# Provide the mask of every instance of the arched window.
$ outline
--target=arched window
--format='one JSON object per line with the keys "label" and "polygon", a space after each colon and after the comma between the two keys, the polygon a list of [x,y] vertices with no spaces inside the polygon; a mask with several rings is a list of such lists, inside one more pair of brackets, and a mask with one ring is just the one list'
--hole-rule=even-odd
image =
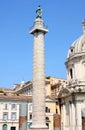
{"label": "arched window", "polygon": [[70,72],[70,76],[72,80],[73,77],[73,71],[71,67]]}
{"label": "arched window", "polygon": [[2,128],[2,130],[7,130],[7,125],[5,123]]}
{"label": "arched window", "polygon": [[30,130],[30,128],[32,124],[33,123],[28,123],[28,130]]}
{"label": "arched window", "polygon": [[46,121],[49,121],[49,117],[46,117]]}

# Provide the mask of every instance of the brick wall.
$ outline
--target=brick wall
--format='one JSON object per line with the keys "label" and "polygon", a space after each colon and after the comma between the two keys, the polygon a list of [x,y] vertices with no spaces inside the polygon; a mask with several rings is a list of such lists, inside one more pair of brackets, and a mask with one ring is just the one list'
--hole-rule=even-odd
{"label": "brick wall", "polygon": [[19,128],[22,128],[22,125],[25,123],[23,122],[27,122],[27,116],[21,116],[23,117],[19,117]]}
{"label": "brick wall", "polygon": [[61,126],[61,116],[57,114],[55,115],[54,116],[54,128],[60,128]]}
{"label": "brick wall", "polygon": [[19,130],[27,130],[27,120],[28,110],[27,112],[28,108],[28,103],[26,102],[22,102],[20,105],[19,118]]}

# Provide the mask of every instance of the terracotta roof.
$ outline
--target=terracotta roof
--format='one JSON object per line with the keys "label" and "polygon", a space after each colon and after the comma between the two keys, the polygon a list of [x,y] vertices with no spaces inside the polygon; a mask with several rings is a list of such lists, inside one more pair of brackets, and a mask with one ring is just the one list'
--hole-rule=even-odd
{"label": "terracotta roof", "polygon": [[24,100],[27,101],[32,99],[32,96],[19,95],[13,94],[14,95],[10,94],[6,95],[4,94],[0,94],[0,99],[4,100],[2,99],[11,100],[20,100],[18,101],[22,100],[20,101]]}
{"label": "terracotta roof", "polygon": [[0,88],[0,91],[6,91],[4,92],[9,91],[14,91],[12,89],[8,88]]}

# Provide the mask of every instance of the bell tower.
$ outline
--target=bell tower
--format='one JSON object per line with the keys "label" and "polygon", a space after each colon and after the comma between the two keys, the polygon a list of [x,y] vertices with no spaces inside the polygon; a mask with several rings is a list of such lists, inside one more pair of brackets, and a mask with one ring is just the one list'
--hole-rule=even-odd
{"label": "bell tower", "polygon": [[44,51],[44,35],[49,31],[45,28],[44,23],[42,19],[42,10],[40,6],[39,5],[36,11],[37,15],[37,16],[34,22],[34,26],[33,27],[30,31],[31,32],[29,33],[34,35],[34,44],[33,48],[34,46],[33,55],[33,114],[32,123],[31,130],[46,130],[48,129],[46,125],[45,114],[45,68]]}

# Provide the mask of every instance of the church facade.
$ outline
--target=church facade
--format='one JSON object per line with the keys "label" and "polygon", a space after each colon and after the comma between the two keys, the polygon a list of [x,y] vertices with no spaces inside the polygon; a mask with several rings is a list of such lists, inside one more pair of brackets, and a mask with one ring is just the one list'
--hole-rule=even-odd
{"label": "church facade", "polygon": [[67,81],[66,88],[61,89],[59,94],[58,96],[60,97],[61,101],[61,130],[85,130],[85,20],[82,22],[83,26],[83,34],[76,40],[74,42],[71,46],[68,52],[68,56],[66,61],[65,63],[67,71]]}

